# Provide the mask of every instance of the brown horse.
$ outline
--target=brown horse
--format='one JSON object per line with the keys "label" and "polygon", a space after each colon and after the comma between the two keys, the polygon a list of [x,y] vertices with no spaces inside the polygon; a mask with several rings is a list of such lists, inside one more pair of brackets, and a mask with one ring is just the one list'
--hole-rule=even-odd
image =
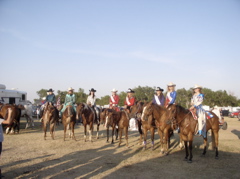
{"label": "brown horse", "polygon": [[64,128],[64,142],[66,137],[66,132],[67,128],[72,131],[69,133],[70,137],[71,138],[75,140],[76,140],[74,133],[74,128],[76,121],[76,114],[74,110],[72,105],[67,105],[65,111],[63,113],[62,117],[62,121]]}
{"label": "brown horse", "polygon": [[[151,102],[150,101],[143,109],[142,118],[145,122],[149,121],[148,123],[153,123],[153,117],[155,120],[155,125],[158,131],[159,137],[160,135],[161,150],[162,154],[168,154],[168,152],[170,144],[170,137],[173,132],[173,130],[171,126],[168,122],[169,118],[167,109],[163,107],[156,104],[154,104]],[[150,117],[150,120],[149,119]]]}
{"label": "brown horse", "polygon": [[45,108],[43,115],[43,123],[44,137],[45,141],[46,139],[47,126],[49,123],[50,129],[50,133],[53,140],[54,140],[54,132],[56,123],[58,123],[59,116],[58,113],[59,113],[57,109],[50,103],[47,102]]}
{"label": "brown horse", "polygon": [[[169,105],[168,110],[170,114],[170,118],[172,123],[174,123],[179,126],[180,130],[180,136],[183,140],[185,145],[185,151],[186,153],[185,160],[189,162],[190,164],[192,161],[193,156],[192,153],[192,145],[194,136],[198,122],[198,121],[194,119],[190,111],[178,105]],[[215,157],[217,160],[218,156],[218,139],[219,133],[218,135],[219,129],[219,119],[214,113],[210,113],[214,116],[211,118],[206,120],[206,131],[210,130],[211,128],[212,144],[213,149],[215,149]],[[205,156],[207,147],[207,138],[208,137],[204,138],[204,149],[202,155]]]}
{"label": "brown horse", "polygon": [[114,142],[113,140],[114,130],[117,126],[120,133],[119,138],[119,142],[118,146],[120,146],[122,137],[123,130],[125,134],[126,144],[127,148],[128,146],[128,135],[129,119],[128,115],[126,111],[121,111],[117,112],[113,110],[107,112],[106,120],[107,132],[107,142],[109,138],[109,126],[112,126],[112,143]]}
{"label": "brown horse", "polygon": [[140,101],[135,104],[135,105],[131,107],[131,111],[129,115],[131,119],[132,118],[136,118],[138,122],[138,129],[140,136],[140,144],[142,144],[142,138],[144,138],[144,145],[143,150],[147,149],[146,148],[147,140],[147,132],[150,131],[152,144],[152,151],[154,148],[154,135],[156,126],[152,117],[150,117],[145,121],[146,120],[141,120],[141,116],[143,111],[143,108],[149,103],[145,102],[142,102]]}
{"label": "brown horse", "polygon": [[10,130],[12,132],[10,133],[15,133],[15,132],[19,133],[20,127],[21,110],[22,109],[19,109],[16,105],[6,104],[2,104],[1,102],[0,107],[0,118],[6,119],[8,114],[8,108],[11,108],[12,110],[11,120],[13,121],[11,125],[7,125],[6,128],[6,134],[8,134]]}
{"label": "brown horse", "polygon": [[[87,124],[88,126],[89,124],[89,139],[92,143],[92,138],[94,126],[94,122],[96,118],[95,113],[92,108],[88,106],[88,105],[84,103],[80,103],[79,105],[78,103],[77,110],[77,118],[82,117],[82,121],[84,126],[84,138],[86,143]],[[99,128],[100,122],[98,122],[97,125],[97,140],[99,137]]]}

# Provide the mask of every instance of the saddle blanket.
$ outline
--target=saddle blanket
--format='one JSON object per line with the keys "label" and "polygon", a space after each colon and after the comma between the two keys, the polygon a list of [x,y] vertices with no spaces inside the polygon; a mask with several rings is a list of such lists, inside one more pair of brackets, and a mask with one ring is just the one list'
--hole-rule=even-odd
{"label": "saddle blanket", "polygon": [[[212,119],[210,118],[214,117],[209,111],[205,111],[206,115],[206,119]],[[195,112],[191,110],[192,111],[190,111],[194,119],[197,120],[198,118]]]}

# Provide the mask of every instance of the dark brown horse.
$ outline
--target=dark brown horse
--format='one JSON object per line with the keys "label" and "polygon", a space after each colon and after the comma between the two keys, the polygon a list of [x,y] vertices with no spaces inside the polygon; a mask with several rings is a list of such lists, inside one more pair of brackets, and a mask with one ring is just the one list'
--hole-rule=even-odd
{"label": "dark brown horse", "polygon": [[65,142],[66,134],[66,130],[68,129],[72,131],[69,133],[70,137],[71,138],[75,140],[76,140],[74,133],[74,128],[76,121],[76,114],[74,110],[72,105],[67,105],[65,111],[63,113],[62,117],[62,121],[64,128],[64,140]]}
{"label": "dark brown horse", "polygon": [[[199,121],[195,120],[189,110],[182,107],[178,105],[169,105],[168,110],[170,114],[170,118],[172,123],[174,123],[179,126],[180,130],[180,136],[183,140],[185,145],[185,151],[186,153],[185,160],[191,163],[193,158],[192,151],[192,145],[194,136],[198,122]],[[213,149],[215,149],[215,157],[217,160],[218,156],[218,139],[219,133],[218,135],[219,129],[219,118],[213,113],[212,112],[213,117],[209,119],[206,120],[206,131],[210,130],[211,128],[212,144]],[[206,154],[207,144],[207,138],[208,137],[204,138],[204,149],[202,154],[203,156]]]}
{"label": "dark brown horse", "polygon": [[49,124],[50,128],[50,133],[53,140],[54,138],[54,134],[55,126],[58,122],[59,117],[58,113],[59,113],[57,109],[50,103],[46,103],[46,104],[43,114],[43,124],[44,138],[46,141],[46,137],[47,127]]}
{"label": "dark brown horse", "polygon": [[[94,126],[94,122],[96,118],[95,113],[92,108],[88,106],[88,105],[84,103],[80,103],[79,105],[78,103],[77,110],[77,118],[81,117],[82,119],[82,120],[84,127],[84,138],[86,143],[87,124],[88,126],[89,124],[89,139],[92,143],[92,138]],[[97,140],[99,137],[99,127],[100,123],[98,120],[97,125]]]}
{"label": "dark brown horse", "polygon": [[146,148],[147,140],[147,132],[150,131],[152,144],[152,151],[154,148],[154,135],[156,126],[155,125],[154,119],[151,117],[150,117],[145,121],[146,120],[141,120],[142,112],[143,112],[143,108],[149,103],[145,102],[142,102],[140,101],[135,104],[135,105],[131,107],[131,111],[129,115],[131,119],[132,118],[136,118],[138,122],[138,129],[140,136],[140,144],[142,144],[142,138],[144,138],[144,145],[143,150],[147,149]]}
{"label": "dark brown horse", "polygon": [[128,146],[128,135],[129,119],[128,115],[126,111],[121,111],[117,112],[113,110],[111,111],[107,111],[106,117],[106,121],[105,125],[107,126],[107,142],[109,138],[109,126],[113,127],[112,128],[112,143],[114,142],[113,139],[114,131],[115,127],[117,127],[120,133],[119,136],[119,142],[118,146],[120,146],[122,137],[123,130],[125,134],[126,144],[127,148]]}
{"label": "dark brown horse", "polygon": [[[168,113],[167,109],[163,107],[156,104],[154,104],[151,102],[150,102],[143,108],[142,119],[143,120],[146,122],[153,123],[153,119],[151,118],[154,118],[155,125],[158,131],[159,137],[160,135],[161,150],[162,154],[168,154],[168,152],[170,144],[170,137],[173,132],[173,130],[170,124],[168,123],[169,119]],[[150,121],[149,119],[150,117]]]}

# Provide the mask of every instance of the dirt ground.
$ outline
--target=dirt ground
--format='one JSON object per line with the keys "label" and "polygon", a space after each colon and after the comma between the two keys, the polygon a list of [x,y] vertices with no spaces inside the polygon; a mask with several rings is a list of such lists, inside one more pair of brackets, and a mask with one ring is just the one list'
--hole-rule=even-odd
{"label": "dirt ground", "polygon": [[129,131],[129,148],[125,148],[125,139],[120,147],[117,147],[118,141],[114,144],[106,143],[106,132],[102,125],[100,131],[100,139],[96,139],[96,129],[94,132],[93,142],[84,142],[83,133],[83,126],[79,125],[75,126],[75,133],[77,141],[71,140],[68,138],[64,143],[63,136],[62,124],[56,128],[55,140],[51,139],[49,133],[47,140],[43,140],[43,133],[39,121],[35,120],[35,125],[34,129],[24,129],[25,123],[25,119],[22,119],[20,134],[11,135],[5,135],[5,140],[3,143],[3,149],[1,161],[2,174],[4,179],[19,178],[113,178],[205,178],[240,178],[239,160],[240,158],[240,121],[235,118],[224,118],[228,123],[228,130],[220,130],[219,147],[219,160],[214,159],[214,153],[211,149],[211,143],[210,141],[209,149],[205,157],[201,157],[201,153],[203,149],[203,141],[201,137],[194,137],[193,162],[190,164],[184,161],[185,152],[177,147],[179,139],[177,132],[171,140],[171,153],[167,156],[160,155],[159,137],[155,132],[155,147],[152,152],[151,147],[150,140],[148,140],[148,149],[142,152],[142,147],[139,143],[139,135],[137,131]]}

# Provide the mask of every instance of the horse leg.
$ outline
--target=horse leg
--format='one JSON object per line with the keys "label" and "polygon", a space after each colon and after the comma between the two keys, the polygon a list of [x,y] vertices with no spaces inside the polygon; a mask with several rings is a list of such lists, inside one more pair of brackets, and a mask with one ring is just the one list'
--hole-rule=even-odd
{"label": "horse leg", "polygon": [[31,124],[32,130],[34,126],[34,121],[32,117],[30,117]]}
{"label": "horse leg", "polygon": [[165,145],[165,154],[168,155],[169,145],[170,145],[169,142],[170,137],[169,136],[169,132],[166,128],[164,132],[164,137],[165,143],[164,141]]}
{"label": "horse leg", "polygon": [[26,124],[25,128],[26,130],[29,126],[29,121],[28,116],[25,115],[26,120]]}
{"label": "horse leg", "polygon": [[89,139],[92,143],[93,141],[92,140],[93,126],[93,121],[91,125],[90,123],[89,130]]}
{"label": "horse leg", "polygon": [[87,128],[87,124],[84,124],[84,139],[86,143],[86,134]]}
{"label": "horse leg", "polygon": [[100,122],[98,122],[97,127],[97,139],[99,139],[99,128]]}
{"label": "horse leg", "polygon": [[128,127],[125,127],[124,129],[125,133],[126,147],[129,148],[128,141]]}
{"label": "horse leg", "polygon": [[109,127],[106,128],[107,136],[107,141],[105,142],[109,142]]}
{"label": "horse leg", "polygon": [[115,131],[115,136],[116,136],[115,140],[118,140],[118,131],[119,131],[117,127]]}
{"label": "horse leg", "polygon": [[207,137],[202,139],[204,139],[204,149],[202,155],[203,156],[205,156],[207,148]]}
{"label": "horse leg", "polygon": [[46,140],[47,127],[47,123],[44,122],[43,126],[44,124],[44,140]]}
{"label": "horse leg", "polygon": [[218,159],[218,138],[219,136],[218,131],[220,130],[212,130],[212,134],[213,148],[215,148],[215,159]]}
{"label": "horse leg", "polygon": [[51,123],[50,126],[50,131],[52,139],[54,140],[54,123]]}
{"label": "horse leg", "polygon": [[188,149],[188,143],[185,139],[184,143],[185,147],[185,153],[186,155],[184,160],[187,161],[188,159],[189,154]]}
{"label": "horse leg", "polygon": [[155,131],[153,126],[150,130],[151,131],[151,135],[152,147],[152,151],[154,148],[154,133]]}
{"label": "horse leg", "polygon": [[64,124],[64,142],[66,137],[67,124]]}
{"label": "horse leg", "polygon": [[192,155],[192,150],[193,146],[192,148],[193,140],[190,140],[189,143],[189,149],[190,157],[188,161],[188,163],[192,163],[193,153]]}
{"label": "horse leg", "polygon": [[118,147],[120,147],[121,142],[122,138],[122,133],[123,129],[121,128],[120,130],[119,143]]}
{"label": "horse leg", "polygon": [[114,144],[114,138],[115,126],[112,126],[112,140],[111,144]]}
{"label": "horse leg", "polygon": [[164,146],[163,141],[163,135],[162,131],[158,128],[158,133],[160,137],[160,141],[161,151],[160,151],[163,155],[164,151],[164,148],[163,144]]}
{"label": "horse leg", "polygon": [[143,138],[144,142],[143,150],[146,150],[147,140],[147,135],[148,129],[147,131],[146,127],[145,125],[143,132],[144,136],[144,140]]}
{"label": "horse leg", "polygon": [[182,149],[184,148],[184,143],[182,137],[182,136],[179,132],[179,140],[180,138],[179,148]]}
{"label": "horse leg", "polygon": [[71,122],[72,136],[72,140],[73,138],[76,142],[75,133],[74,135],[74,130],[75,122]]}

